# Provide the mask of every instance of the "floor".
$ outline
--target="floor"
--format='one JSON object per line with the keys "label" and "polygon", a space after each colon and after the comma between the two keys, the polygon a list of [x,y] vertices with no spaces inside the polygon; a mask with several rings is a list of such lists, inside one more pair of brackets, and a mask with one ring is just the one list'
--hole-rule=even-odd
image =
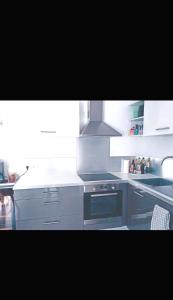
{"label": "floor", "polygon": [[4,203],[1,203],[0,201],[0,230],[12,230],[12,210],[13,206],[12,204],[11,197],[7,196],[5,196],[4,199]]}

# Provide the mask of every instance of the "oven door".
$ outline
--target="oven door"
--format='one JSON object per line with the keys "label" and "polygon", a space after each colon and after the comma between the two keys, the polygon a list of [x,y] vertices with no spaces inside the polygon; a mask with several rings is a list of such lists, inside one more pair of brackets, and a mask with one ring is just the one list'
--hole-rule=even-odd
{"label": "oven door", "polygon": [[122,196],[122,191],[120,190],[116,190],[118,191],[102,192],[98,193],[100,192],[85,193],[84,196],[84,220],[86,221],[93,220],[100,221],[98,220],[113,219],[118,217],[122,217],[122,209],[123,205]]}

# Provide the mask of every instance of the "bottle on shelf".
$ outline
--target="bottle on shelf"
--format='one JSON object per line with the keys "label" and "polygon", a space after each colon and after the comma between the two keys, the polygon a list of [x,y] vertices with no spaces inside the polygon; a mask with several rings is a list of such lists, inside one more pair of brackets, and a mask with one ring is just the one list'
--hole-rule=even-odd
{"label": "bottle on shelf", "polygon": [[139,125],[139,135],[143,135],[143,125]]}
{"label": "bottle on shelf", "polygon": [[146,162],[144,156],[141,161],[141,174],[144,174],[145,172],[145,168]]}
{"label": "bottle on shelf", "polygon": [[146,162],[146,173],[150,173],[151,171],[151,160],[149,157]]}
{"label": "bottle on shelf", "polygon": [[134,172],[136,175],[138,172],[138,160],[139,159],[135,158],[134,163],[135,167]]}
{"label": "bottle on shelf", "polygon": [[129,172],[134,174],[135,172],[136,166],[135,168],[135,163],[134,159],[133,159],[130,165],[130,167]]}
{"label": "bottle on shelf", "polygon": [[[130,173],[133,173],[133,174],[144,174],[144,173],[149,172],[149,169],[151,170],[151,164],[150,164],[151,160],[149,159],[149,161],[148,161],[148,166],[149,166],[149,164],[150,164],[150,166],[149,169],[147,169],[146,165],[147,165],[146,159],[144,157],[141,157],[142,158],[139,157],[132,160],[130,164],[129,171]],[[148,171],[145,171],[148,170]]]}
{"label": "bottle on shelf", "polygon": [[134,135],[138,135],[139,133],[139,125],[137,124],[136,123],[135,128]]}
{"label": "bottle on shelf", "polygon": [[135,129],[134,125],[130,130],[129,134],[130,132],[130,135],[134,135]]}
{"label": "bottle on shelf", "polygon": [[141,158],[139,157],[136,161],[136,172],[137,174],[141,174]]}
{"label": "bottle on shelf", "polygon": [[132,125],[129,131],[129,135],[143,135],[143,124],[137,123],[133,125]]}

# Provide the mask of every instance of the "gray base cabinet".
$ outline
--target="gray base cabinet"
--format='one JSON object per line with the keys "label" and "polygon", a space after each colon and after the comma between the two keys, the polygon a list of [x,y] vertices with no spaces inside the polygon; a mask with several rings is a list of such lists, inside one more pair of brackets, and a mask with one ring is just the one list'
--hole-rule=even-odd
{"label": "gray base cabinet", "polygon": [[148,223],[151,223],[152,215],[154,207],[157,202],[157,198],[153,199],[151,195],[147,193],[140,189],[137,189],[136,187],[129,185],[128,194],[128,225],[131,226],[135,226],[139,225],[141,229],[141,225],[144,225]]}
{"label": "gray base cabinet", "polygon": [[16,224],[16,229],[19,230],[82,230],[83,228],[83,219],[81,216],[77,215],[71,215],[71,216],[51,217],[52,218],[37,219],[27,220],[17,221]]}
{"label": "gray base cabinet", "polygon": [[170,212],[171,218],[170,225],[170,229],[172,229],[172,227],[173,205],[168,204],[163,200],[160,199],[141,189],[139,189],[131,185],[129,185],[128,192],[128,223],[129,229],[142,230],[150,229],[151,221],[154,208],[156,204],[166,209]]}
{"label": "gray base cabinet", "polygon": [[74,186],[72,187],[67,187],[51,188],[39,189],[21,190],[14,191],[15,207],[16,230],[20,230],[83,230],[83,186]]}

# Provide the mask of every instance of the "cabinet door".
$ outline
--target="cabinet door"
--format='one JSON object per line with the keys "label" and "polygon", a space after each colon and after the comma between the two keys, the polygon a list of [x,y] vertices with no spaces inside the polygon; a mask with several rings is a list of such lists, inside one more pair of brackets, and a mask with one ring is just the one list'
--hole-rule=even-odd
{"label": "cabinet door", "polygon": [[40,111],[38,117],[39,126],[39,130],[42,132],[55,132],[57,136],[64,137],[78,137],[79,135],[79,102],[77,101],[45,101],[41,102],[40,100]]}
{"label": "cabinet door", "polygon": [[156,134],[159,135],[173,133],[173,119],[172,115],[173,109],[173,101],[156,101],[158,106],[158,116],[157,121],[155,127]]}
{"label": "cabinet door", "polygon": [[139,228],[140,229],[147,229],[144,227],[140,227],[141,225],[145,225],[148,224],[148,230],[150,227],[151,221],[154,207],[157,202],[157,198],[154,197],[144,191],[140,189],[138,189],[132,186],[129,186],[129,190],[128,207],[128,224],[132,226],[139,226]]}
{"label": "cabinet door", "polygon": [[128,194],[128,225],[133,227],[134,225],[134,229],[150,229],[152,216],[153,214],[154,207],[156,204],[166,209],[170,212],[170,229],[173,229],[173,206],[158,198],[140,189],[138,189],[133,186],[129,185]]}
{"label": "cabinet door", "polygon": [[173,132],[173,120],[172,116],[173,106],[173,101],[145,101],[144,116],[144,135],[157,135],[172,134]]}
{"label": "cabinet door", "polygon": [[40,131],[51,132],[56,132],[57,136],[75,137],[79,136],[79,101],[49,101],[10,101],[2,106],[3,111],[3,115],[0,114],[0,122],[3,117],[4,125],[8,133],[11,137],[19,135],[21,137],[27,136],[27,139],[31,135],[39,133]]}

